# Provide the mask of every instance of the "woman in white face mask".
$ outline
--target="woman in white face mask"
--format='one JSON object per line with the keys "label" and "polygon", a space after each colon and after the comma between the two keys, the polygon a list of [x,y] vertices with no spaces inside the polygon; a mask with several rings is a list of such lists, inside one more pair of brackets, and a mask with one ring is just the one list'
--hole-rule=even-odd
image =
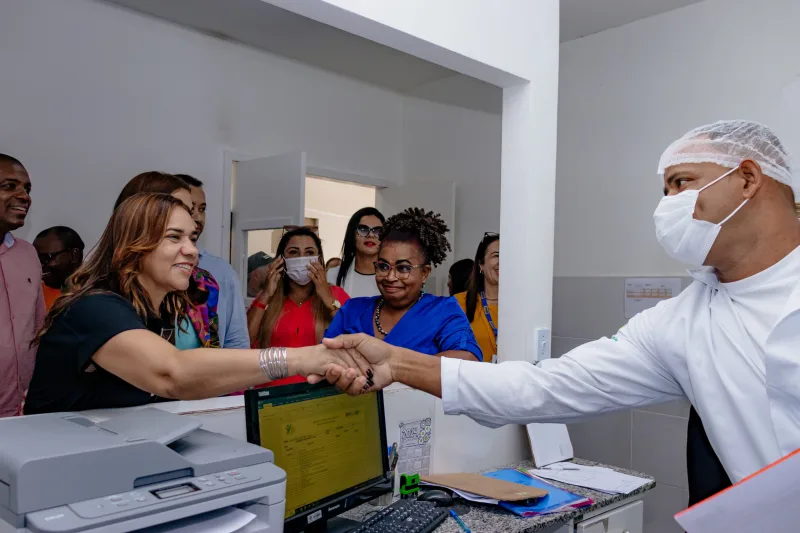
{"label": "woman in white face mask", "polygon": [[[303,227],[285,232],[278,246],[276,260],[270,264],[265,287],[254,300],[248,312],[248,328],[253,348],[266,348],[274,346],[301,347],[319,344],[334,315],[349,296],[341,288],[329,285],[327,281],[320,238],[312,229]],[[302,382],[301,378],[274,381],[270,385],[278,385],[293,382]]]}

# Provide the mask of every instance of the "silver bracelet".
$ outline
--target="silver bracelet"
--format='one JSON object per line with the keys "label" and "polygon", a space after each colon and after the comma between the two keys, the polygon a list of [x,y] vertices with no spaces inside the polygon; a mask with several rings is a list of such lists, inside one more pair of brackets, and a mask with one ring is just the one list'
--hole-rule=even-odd
{"label": "silver bracelet", "polygon": [[259,364],[265,376],[271,381],[288,377],[289,373],[288,369],[287,352],[287,348],[269,348],[267,349],[262,349],[259,354]]}
{"label": "silver bracelet", "polygon": [[281,378],[278,371],[278,363],[275,359],[275,348],[270,348],[267,354],[267,364],[269,368],[269,379],[273,380]]}
{"label": "silver bracelet", "polygon": [[268,370],[266,354],[267,354],[267,349],[261,349],[259,355],[259,363],[262,371],[267,378],[271,380]]}

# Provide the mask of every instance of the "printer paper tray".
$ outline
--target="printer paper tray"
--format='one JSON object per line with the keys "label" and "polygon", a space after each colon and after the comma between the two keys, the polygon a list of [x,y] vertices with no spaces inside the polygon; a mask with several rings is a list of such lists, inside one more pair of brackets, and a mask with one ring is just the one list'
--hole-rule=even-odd
{"label": "printer paper tray", "polygon": [[[126,533],[153,526],[227,507],[255,501],[275,494],[275,485],[259,487],[241,492],[160,511],[153,512],[152,508],[144,508],[117,514],[104,521],[71,528],[58,528],[55,522],[33,523],[28,523],[26,530],[35,533]],[[285,492],[285,481],[282,485],[281,495]],[[48,510],[53,513],[59,508]]]}

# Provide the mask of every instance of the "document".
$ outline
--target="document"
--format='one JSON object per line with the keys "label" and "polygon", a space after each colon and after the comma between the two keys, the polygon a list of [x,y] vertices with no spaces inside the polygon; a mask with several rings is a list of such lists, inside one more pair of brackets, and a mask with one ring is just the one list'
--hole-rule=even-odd
{"label": "document", "polygon": [[556,463],[544,468],[532,469],[528,471],[535,476],[542,478],[609,493],[627,494],[639,488],[652,482],[652,480],[621,473],[609,468],[583,465],[572,463]]}
{"label": "document", "polygon": [[432,418],[417,419],[399,422],[397,475],[404,474],[415,474],[426,475],[430,474],[430,466],[433,441],[433,431]]}
{"label": "document", "polygon": [[630,319],[639,313],[654,306],[660,302],[678,295],[681,291],[681,278],[626,278],[624,309],[625,313],[625,318]]}
{"label": "document", "polygon": [[795,452],[716,495],[693,506],[675,516],[678,523],[689,533],[749,533],[756,531],[775,533],[797,533],[800,519],[800,509],[797,504],[798,494],[798,479],[800,479],[800,452]]}

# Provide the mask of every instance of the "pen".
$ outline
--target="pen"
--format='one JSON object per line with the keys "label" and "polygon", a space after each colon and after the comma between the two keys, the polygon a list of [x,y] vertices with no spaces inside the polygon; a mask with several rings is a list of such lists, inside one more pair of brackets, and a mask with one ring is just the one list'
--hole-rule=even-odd
{"label": "pen", "polygon": [[389,467],[390,465],[389,471],[394,471],[399,457],[398,449],[398,445],[395,441],[390,449],[389,460]]}
{"label": "pen", "polygon": [[535,479],[535,476],[534,476],[525,470],[521,468],[515,468],[517,471],[530,478]]}
{"label": "pen", "polygon": [[576,471],[580,470],[579,468],[571,467],[560,466],[557,468],[551,468],[550,466],[546,466],[541,468],[541,469],[552,470],[559,470]]}
{"label": "pen", "polygon": [[457,515],[455,511],[451,509],[449,512],[450,514],[460,527],[465,533],[472,533],[468,526],[464,523],[462,519]]}

